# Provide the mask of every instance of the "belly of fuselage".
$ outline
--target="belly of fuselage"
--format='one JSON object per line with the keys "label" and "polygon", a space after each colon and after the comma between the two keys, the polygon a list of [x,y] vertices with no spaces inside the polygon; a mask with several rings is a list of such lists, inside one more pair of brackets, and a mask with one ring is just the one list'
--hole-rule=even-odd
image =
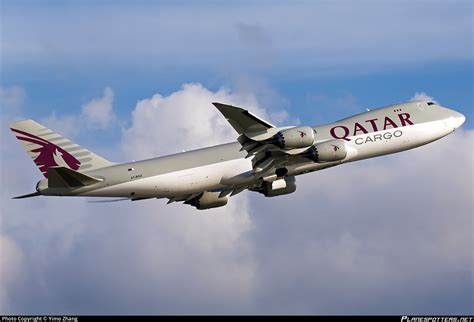
{"label": "belly of fuselage", "polygon": [[139,179],[118,184],[93,191],[88,192],[83,194],[83,196],[100,196],[104,197],[109,196],[120,197],[143,198],[150,198],[154,197],[159,198],[178,196],[196,193],[208,190],[223,188],[221,181],[224,176],[236,176],[251,170],[252,166],[250,159],[236,159],[192,168],[191,168]]}

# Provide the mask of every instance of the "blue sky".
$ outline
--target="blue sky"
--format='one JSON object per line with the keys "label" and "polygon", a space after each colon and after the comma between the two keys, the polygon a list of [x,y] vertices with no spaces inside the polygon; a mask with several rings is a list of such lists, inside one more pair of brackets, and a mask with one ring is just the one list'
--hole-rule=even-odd
{"label": "blue sky", "polygon": [[[439,1],[388,1],[376,2],[366,1],[355,7],[346,1],[313,3],[305,1],[290,5],[284,2],[270,3],[233,2],[227,5],[210,2],[118,2],[56,2],[4,1],[2,11],[3,25],[2,86],[16,85],[24,87],[31,117],[40,117],[54,110],[59,114],[79,110],[82,103],[99,95],[107,85],[114,90],[116,97],[114,109],[125,121],[136,102],[157,92],[166,95],[176,90],[184,83],[197,82],[212,90],[225,86],[235,90],[252,90],[261,100],[261,105],[269,109],[287,108],[293,115],[312,124],[345,116],[353,111],[408,100],[416,92],[424,92],[467,115],[466,127],[472,128],[472,4],[468,1],[443,2]],[[334,104],[350,97],[352,106],[336,109]],[[264,97],[268,91],[277,93],[278,98]]]}
{"label": "blue sky", "polygon": [[[2,182],[12,182],[11,187],[1,191],[2,215],[0,241],[2,256],[12,269],[3,268],[0,278],[0,313],[291,313],[472,314],[473,274],[472,243],[473,147],[473,5],[471,1],[349,1],[52,1],[6,1],[1,2],[0,82]],[[200,217],[185,206],[156,201],[121,205],[88,203],[83,200],[38,198],[19,203],[9,198],[31,191],[40,175],[6,129],[7,122],[23,118],[34,118],[112,160],[140,159],[230,141],[236,136],[210,104],[214,99],[237,103],[280,125],[326,123],[376,107],[411,100],[418,92],[466,115],[466,122],[458,133],[431,145],[398,155],[366,161],[298,178],[298,193],[271,200],[246,192],[232,199],[229,206]],[[119,296],[118,290],[126,290],[128,295]]]}

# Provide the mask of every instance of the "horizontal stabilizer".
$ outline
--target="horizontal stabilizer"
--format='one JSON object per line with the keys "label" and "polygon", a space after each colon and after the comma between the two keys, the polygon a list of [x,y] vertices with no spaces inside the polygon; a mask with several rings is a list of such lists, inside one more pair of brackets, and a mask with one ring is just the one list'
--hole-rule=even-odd
{"label": "horizontal stabilizer", "polygon": [[98,182],[102,182],[102,179],[95,178],[71,169],[64,167],[53,167],[48,169],[48,188],[62,188],[79,187],[91,185]]}
{"label": "horizontal stabilizer", "polygon": [[15,197],[11,198],[14,199],[20,199],[33,197],[42,195],[38,192],[35,192],[33,193],[28,194]]}

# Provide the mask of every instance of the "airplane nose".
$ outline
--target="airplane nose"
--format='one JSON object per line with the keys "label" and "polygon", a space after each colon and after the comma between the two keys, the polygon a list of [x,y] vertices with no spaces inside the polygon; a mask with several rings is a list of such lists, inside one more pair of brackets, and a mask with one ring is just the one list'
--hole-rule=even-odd
{"label": "airplane nose", "polygon": [[465,116],[463,114],[459,113],[457,113],[458,115],[454,117],[455,119],[454,124],[455,122],[455,128],[459,128],[465,121]]}
{"label": "airplane nose", "polygon": [[460,127],[465,121],[465,116],[462,114],[458,112],[454,111],[452,111],[452,114],[450,118],[451,119],[451,123],[454,129],[456,129]]}

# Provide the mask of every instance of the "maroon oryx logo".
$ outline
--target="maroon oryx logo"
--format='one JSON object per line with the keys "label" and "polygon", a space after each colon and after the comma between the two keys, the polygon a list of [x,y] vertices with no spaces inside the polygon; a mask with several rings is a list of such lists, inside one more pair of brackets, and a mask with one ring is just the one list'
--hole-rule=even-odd
{"label": "maroon oryx logo", "polygon": [[306,137],[306,133],[302,131],[298,131],[296,132],[300,133],[300,138],[304,138],[305,135]]}
{"label": "maroon oryx logo", "polygon": [[331,144],[331,145],[333,148],[334,152],[337,152],[340,148],[336,145]]}
{"label": "maroon oryx logo", "polygon": [[72,169],[75,170],[79,169],[81,162],[69,153],[60,147],[44,139],[26,132],[15,129],[11,129],[12,131],[17,133],[22,136],[17,135],[16,137],[20,140],[32,143],[41,146],[34,149],[29,150],[30,152],[39,153],[34,160],[35,163],[46,178],[49,176],[47,172],[50,167],[60,166],[56,160],[58,159],[61,164],[61,158],[67,166]]}

